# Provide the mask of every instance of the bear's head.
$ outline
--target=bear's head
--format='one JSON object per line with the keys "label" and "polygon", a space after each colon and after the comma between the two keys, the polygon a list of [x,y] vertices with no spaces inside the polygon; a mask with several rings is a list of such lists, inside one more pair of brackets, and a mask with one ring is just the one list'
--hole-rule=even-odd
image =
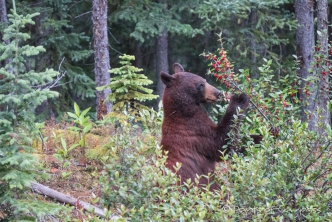
{"label": "bear's head", "polygon": [[207,83],[205,79],[197,75],[184,71],[183,67],[180,64],[176,63],[173,66],[175,74],[171,75],[165,72],[161,72],[161,80],[166,86],[164,93],[164,99],[170,99],[174,103],[181,103],[184,105],[195,105],[193,104],[199,105],[200,103],[215,102],[220,100],[221,94],[219,90]]}

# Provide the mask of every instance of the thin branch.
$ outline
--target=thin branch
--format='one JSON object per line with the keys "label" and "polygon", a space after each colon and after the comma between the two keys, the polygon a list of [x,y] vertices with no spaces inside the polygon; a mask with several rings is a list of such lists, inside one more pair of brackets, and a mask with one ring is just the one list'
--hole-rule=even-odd
{"label": "thin branch", "polygon": [[59,65],[57,78],[52,85],[51,85],[47,87],[46,88],[46,89],[50,89],[56,86],[60,86],[56,84],[59,82],[65,75],[66,73],[66,71],[64,72],[60,75],[58,75],[62,72],[60,72],[63,61],[64,63],[65,57],[63,57]]}
{"label": "thin branch", "polygon": [[314,180],[313,181],[314,184],[317,180],[318,179],[326,174],[326,173],[331,172],[331,169],[328,169],[326,170],[322,173],[316,176]]}
{"label": "thin branch", "polygon": [[[65,58],[65,56],[61,61],[59,65],[57,77],[56,78],[53,82],[40,85],[32,86],[32,88],[36,88],[38,89],[40,88],[49,89],[59,86],[60,84],[58,85],[57,83],[66,75],[66,71],[62,73],[60,71],[62,64]],[[63,85],[62,83],[61,85]]]}
{"label": "thin branch", "polygon": [[82,14],[75,17],[75,19],[85,15],[89,13],[92,13],[92,11],[88,11],[88,12]]}
{"label": "thin branch", "polygon": [[70,5],[68,9],[69,11],[72,7],[81,2],[83,2],[83,0],[81,1],[74,2],[71,6]]}
{"label": "thin branch", "polygon": [[[276,131],[274,130],[278,130],[276,128],[270,119],[267,118],[265,114],[264,114],[262,110],[260,110],[258,106],[250,99],[249,102],[250,100],[250,102],[258,111],[269,123],[271,126],[273,130],[274,133]],[[243,90],[239,88],[239,86],[234,83],[235,82],[231,81],[232,85],[237,89],[243,93]]]}
{"label": "thin branch", "polygon": [[110,45],[109,46],[110,48],[116,52],[122,55],[124,55],[124,54],[115,49]]}
{"label": "thin branch", "polygon": [[[251,100],[249,100],[251,104],[255,107],[262,116],[268,121],[272,128],[273,132],[273,133],[278,132],[277,128],[274,125],[270,119],[266,117],[266,116],[263,112],[263,111],[259,109],[257,105],[250,99]],[[219,37],[219,41],[222,49],[223,47],[222,37],[222,32],[220,32],[220,33],[216,35]],[[235,82],[231,81],[229,82],[237,89],[243,93],[243,89],[242,91],[237,84]]]}
{"label": "thin branch", "polygon": [[59,84],[57,85],[58,82],[65,76],[66,72],[63,72],[60,77],[59,75],[56,80],[55,80],[53,84],[47,87],[46,88],[46,89],[50,89],[54,87],[61,85]]}
{"label": "thin branch", "polygon": [[[324,152],[329,146],[331,142],[329,142],[327,146],[325,148],[316,159],[316,161],[313,161],[310,163],[309,164],[304,170],[303,172],[306,172],[310,166],[312,166],[315,162],[321,158],[324,153]],[[304,162],[303,163],[304,165]]]}
{"label": "thin branch", "polygon": [[58,71],[60,74],[60,70],[63,62],[65,58],[66,57],[63,57],[59,65]]}
{"label": "thin branch", "polygon": [[109,33],[113,38],[116,42],[116,43],[120,44],[120,42],[115,38],[110,30],[110,27],[108,30]]}
{"label": "thin branch", "polygon": [[71,81],[66,82],[61,84],[56,85],[56,87],[68,84],[69,83],[71,83]]}

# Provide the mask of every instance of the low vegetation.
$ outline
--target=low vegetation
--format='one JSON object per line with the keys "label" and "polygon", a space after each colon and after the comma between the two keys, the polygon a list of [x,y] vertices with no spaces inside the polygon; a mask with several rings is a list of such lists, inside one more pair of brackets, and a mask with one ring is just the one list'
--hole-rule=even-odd
{"label": "low vegetation", "polygon": [[[258,68],[260,79],[250,79],[249,70],[241,70],[238,74],[234,73],[222,47],[217,55],[209,53],[204,56],[212,62],[210,72],[228,92],[235,93],[243,91],[250,95],[252,106],[238,132],[231,132],[234,139],[230,142],[246,148],[245,154],[222,155],[216,171],[220,190],[213,192],[198,188],[198,179],[181,185],[175,174],[165,167],[166,156],[161,152],[160,141],[163,110],[161,105],[157,111],[139,106],[140,98],[126,96],[126,85],[117,86],[122,97],[109,98],[122,105],[117,111],[122,115],[115,115],[100,121],[94,121],[90,116],[89,109],[81,110],[76,103],[73,110],[61,116],[60,121],[50,120],[36,125],[33,113],[36,107],[46,100],[55,98],[57,94],[52,91],[52,79],[59,73],[53,70],[24,73],[24,60],[43,51],[42,47],[21,47],[20,40],[30,37],[19,31],[21,26],[33,23],[32,16],[20,17],[14,11],[11,17],[13,23],[5,31],[6,36],[12,39],[10,47],[0,44],[1,59],[13,58],[8,66],[0,68],[0,156],[0,220],[7,221],[23,220],[28,221],[110,221],[109,216],[118,221],[332,221],[331,187],[332,183],[332,130],[327,126],[323,134],[308,130],[308,123],[300,120],[298,113],[302,104],[295,96],[300,89],[296,69],[290,70],[288,75],[274,81],[271,69],[272,61],[266,61],[262,67]],[[31,182],[36,180],[45,185],[78,199],[76,206],[68,206],[31,191]],[[225,100],[210,109],[211,118],[215,120],[224,113],[229,97],[225,92]],[[91,212],[84,211],[79,200],[83,200],[105,210],[106,217],[100,217]],[[127,61],[129,85],[135,89],[135,79],[130,79],[130,74],[138,79],[135,69],[129,65],[130,57],[124,57]],[[263,138],[261,144],[254,144],[250,138],[252,134],[261,134]],[[149,81],[142,76],[139,87],[148,85]],[[148,96],[139,95],[147,99],[154,98],[149,90],[143,90]],[[135,102],[135,112],[130,112],[130,103]],[[114,69],[120,76],[127,69]],[[319,72],[328,72],[330,66],[325,66]],[[121,78],[114,78],[117,83],[121,83]],[[16,27],[14,21],[22,21]]]}

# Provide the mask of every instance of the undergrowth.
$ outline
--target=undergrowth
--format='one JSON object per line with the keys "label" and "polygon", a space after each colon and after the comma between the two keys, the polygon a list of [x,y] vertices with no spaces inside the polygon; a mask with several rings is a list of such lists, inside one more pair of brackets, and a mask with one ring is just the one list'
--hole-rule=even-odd
{"label": "undergrowth", "polygon": [[[175,174],[165,167],[166,156],[162,155],[160,144],[162,116],[162,106],[158,112],[151,110],[144,110],[137,115],[119,119],[115,127],[111,124],[106,124],[108,120],[94,124],[86,136],[86,158],[100,162],[103,167],[99,177],[99,192],[95,193],[95,203],[101,208],[107,209],[109,214],[119,216],[118,221],[327,221],[332,219],[331,206],[332,151],[331,140],[332,132],[328,127],[323,135],[308,130],[307,123],[302,122],[297,118],[296,111],[298,107],[297,102],[291,98],[291,94],[269,78],[269,63],[260,69],[263,80],[256,80],[260,83],[265,83],[270,85],[252,84],[253,92],[259,92],[261,102],[252,97],[253,102],[260,105],[261,113],[254,107],[248,112],[241,126],[239,135],[232,136],[240,146],[246,148],[245,156],[234,153],[230,156],[221,154],[221,161],[217,164],[216,177],[220,186],[220,191],[210,192],[208,188],[202,190],[198,185],[198,178],[194,181],[187,180],[182,186]],[[53,142],[58,148],[61,143],[60,137],[64,138],[69,145],[77,143],[79,137],[74,141],[70,140],[70,127],[66,127]],[[254,133],[262,135],[262,142],[258,145],[253,143],[249,136]],[[247,79],[246,70],[234,76],[239,79],[238,84],[242,88],[241,79]],[[213,110],[221,115],[227,104],[218,104],[219,108]],[[88,214],[84,220],[99,221],[103,219]],[[283,96],[281,101],[271,100],[280,94],[281,89]],[[99,143],[91,144],[94,135]],[[272,126],[276,127],[278,131],[271,131]],[[267,93],[271,88],[275,93]],[[262,113],[273,120],[266,119]],[[107,129],[111,129],[106,133],[102,132]]]}

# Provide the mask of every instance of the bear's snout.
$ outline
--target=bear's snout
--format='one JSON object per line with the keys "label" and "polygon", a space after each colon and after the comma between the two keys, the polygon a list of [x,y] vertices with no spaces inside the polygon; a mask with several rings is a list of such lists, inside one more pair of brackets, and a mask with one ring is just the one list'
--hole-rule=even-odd
{"label": "bear's snout", "polygon": [[216,97],[220,100],[222,95],[221,91],[220,91],[216,89],[215,94]]}
{"label": "bear's snout", "polygon": [[221,91],[220,91],[211,85],[207,83],[206,82],[205,90],[206,88],[205,95],[205,101],[208,102],[215,102],[220,100],[221,99],[221,95],[222,95]]}

